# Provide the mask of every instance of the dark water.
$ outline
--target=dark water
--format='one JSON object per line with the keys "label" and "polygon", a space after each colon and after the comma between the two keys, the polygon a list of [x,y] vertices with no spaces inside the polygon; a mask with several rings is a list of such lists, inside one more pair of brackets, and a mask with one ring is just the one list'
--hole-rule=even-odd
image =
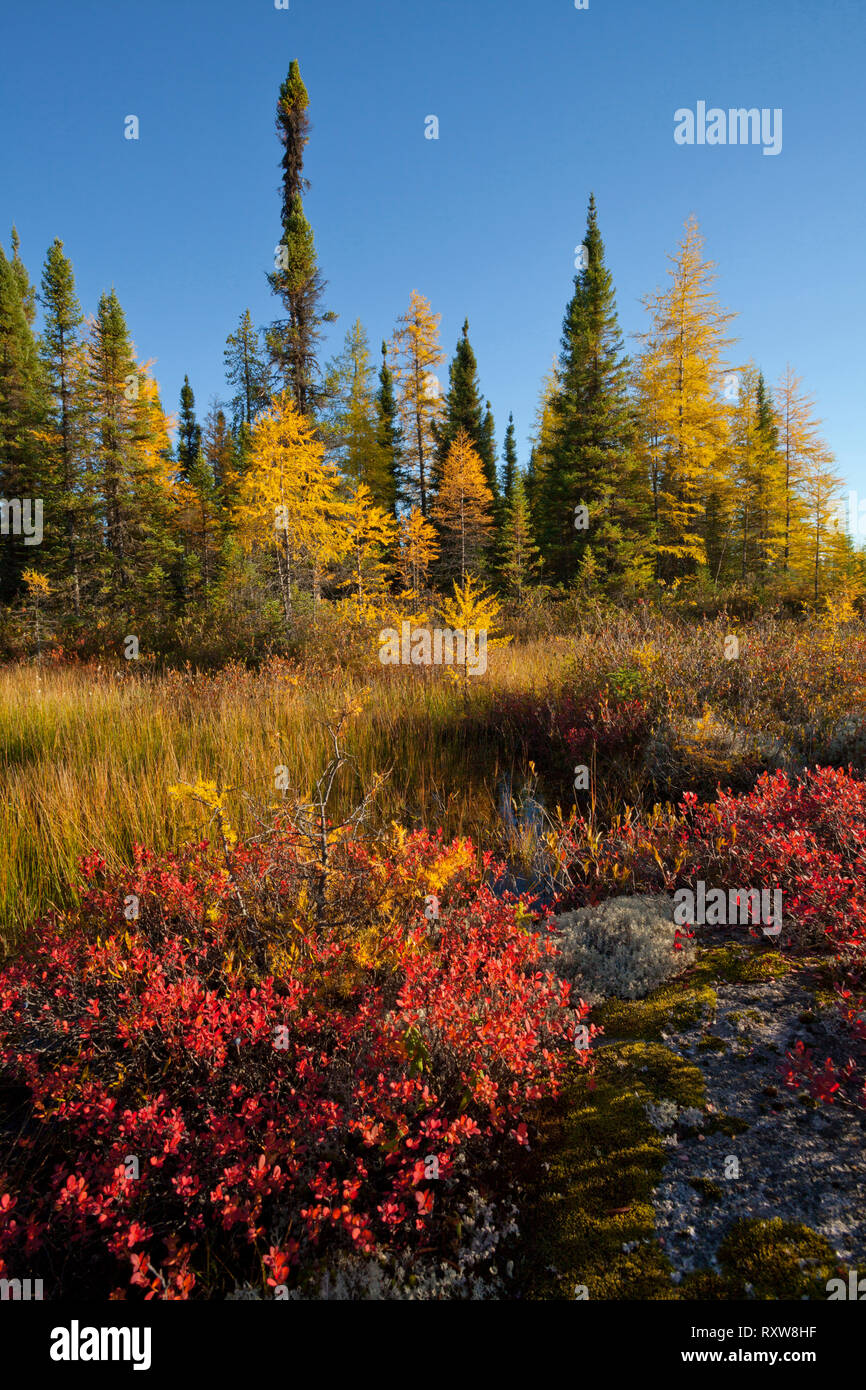
{"label": "dark water", "polygon": [[[539,837],[544,833],[546,822],[544,803],[537,790],[524,787],[515,795],[512,774],[506,774],[500,781],[498,788],[498,811],[506,832],[517,835],[523,832],[535,832]],[[507,863],[504,873],[490,884],[495,896],[502,897],[508,894],[529,896],[534,899],[538,908],[550,907],[556,897],[557,889],[546,869],[540,863],[534,872],[527,873],[525,869]]]}

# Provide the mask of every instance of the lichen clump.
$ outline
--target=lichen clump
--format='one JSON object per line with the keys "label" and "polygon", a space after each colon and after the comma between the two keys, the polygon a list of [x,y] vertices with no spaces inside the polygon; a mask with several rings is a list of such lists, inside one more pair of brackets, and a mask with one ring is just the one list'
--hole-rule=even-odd
{"label": "lichen clump", "polygon": [[555,917],[554,925],[559,935],[558,973],[571,981],[582,997],[593,1005],[607,998],[640,999],[693,964],[695,956],[693,942],[673,923],[673,901],[668,895],[638,895],[612,898],[597,906],[580,909]]}

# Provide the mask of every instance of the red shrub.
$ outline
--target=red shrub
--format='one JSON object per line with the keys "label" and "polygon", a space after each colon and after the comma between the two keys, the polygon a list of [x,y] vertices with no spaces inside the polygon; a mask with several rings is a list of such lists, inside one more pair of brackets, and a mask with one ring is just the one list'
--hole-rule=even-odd
{"label": "red shrub", "polygon": [[[563,860],[574,888],[562,899],[566,905],[598,900],[614,892],[673,891],[701,879],[710,887],[782,890],[783,929],[780,944],[797,949],[821,947],[831,953],[839,1003],[857,1038],[866,1040],[866,783],[841,769],[815,768],[795,782],[782,772],[762,775],[752,793],[737,795],[720,791],[714,803],[699,803],[694,793],[685,795],[677,811],[658,811],[646,818],[627,817],[608,832],[598,832],[578,818],[563,835]],[[791,1085],[807,1082],[815,1095],[829,1101],[840,1090],[834,1081],[855,1079],[854,1064],[837,1077],[832,1062],[818,1069],[803,1046],[789,1057]]]}
{"label": "red shrub", "polygon": [[[97,855],[84,866],[92,888],[74,919],[35,930],[23,957],[0,973],[0,1098],[15,1109],[8,1142],[0,1139],[0,1274],[43,1277],[53,1296],[183,1298],[218,1293],[245,1281],[281,1285],[339,1248],[409,1250],[433,1241],[444,1251],[451,1228],[443,1210],[464,1181],[463,1155],[472,1154],[476,1176],[492,1146],[525,1138],[520,1116],[527,1103],[554,1090],[564,1056],[562,1042],[586,1010],[568,1008],[568,988],[542,969],[550,945],[517,925],[515,910],[476,884],[456,883],[438,921],[428,924],[421,909],[390,926],[381,962],[359,973],[349,935],[307,927],[289,968],[277,976],[256,970],[237,945],[239,876],[244,875],[247,912],[254,882],[283,885],[289,900],[302,866],[289,836],[277,843],[238,850],[228,871],[215,868],[205,844],[161,863],[139,851],[134,873],[110,879]],[[403,864],[378,866],[385,880],[421,863],[432,876],[454,850],[422,834],[407,840]],[[126,923],[121,906],[133,893],[141,904],[139,920]]]}

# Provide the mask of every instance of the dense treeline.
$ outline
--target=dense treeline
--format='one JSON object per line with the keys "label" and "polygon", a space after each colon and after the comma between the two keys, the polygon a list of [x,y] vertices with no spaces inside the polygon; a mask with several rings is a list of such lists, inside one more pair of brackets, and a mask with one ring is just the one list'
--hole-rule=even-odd
{"label": "dense treeline", "polygon": [[[13,228],[10,255],[0,248],[0,469],[3,642],[6,652],[39,648],[47,634],[69,651],[109,648],[125,633],[145,634],[151,649],[168,653],[192,631],[220,630],[230,648],[291,641],[300,618],[334,606],[347,618],[373,620],[399,597],[412,612],[471,576],[519,603],[576,591],[609,596],[672,595],[693,602],[750,594],[764,601],[816,602],[841,585],[858,590],[865,564],[839,519],[840,483],[809,397],[791,367],[777,384],[767,384],[758,365],[732,357],[731,314],[718,303],[694,218],[671,260],[667,287],[646,299],[647,324],[632,355],[626,353],[593,197],[558,356],[543,386],[527,469],[519,467],[513,417],[500,446],[466,321],[441,387],[440,317],[417,290],[375,360],[363,324],[355,321],[338,356],[320,363],[323,326],[333,321],[303,200],[309,97],[295,62],[279,93],[276,125],[282,148],[281,238],[268,279],[281,315],[259,330],[245,310],[225,346],[227,395],[199,421],[189,378],[181,391],[175,441],[148,363],[139,359],[114,289],[101,294],[94,316],[84,315],[62,241],[49,247],[38,290],[31,281]],[[45,521],[40,540],[32,523],[37,498]]]}

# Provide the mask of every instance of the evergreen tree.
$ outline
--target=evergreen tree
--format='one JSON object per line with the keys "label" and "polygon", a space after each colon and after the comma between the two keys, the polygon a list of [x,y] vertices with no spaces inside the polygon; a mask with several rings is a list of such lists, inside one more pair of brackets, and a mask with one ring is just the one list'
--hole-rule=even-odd
{"label": "evergreen tree", "polygon": [[405,487],[403,475],[403,438],[395,392],[394,377],[388,365],[387,345],[383,340],[381,348],[382,362],[379,374],[379,386],[376,398],[378,418],[378,442],[389,481],[388,494],[393,500],[392,509],[396,515],[401,505],[405,500]]}
{"label": "evergreen tree", "polygon": [[306,415],[317,403],[317,344],[321,336],[323,323],[333,322],[336,316],[322,311],[321,300],[326,286],[319,269],[312,230],[304,212],[302,194],[310,186],[303,174],[304,153],[309,138],[308,93],[301,77],[298,62],[293,60],[287,77],[281,86],[276,115],[277,134],[284,148],[281,216],[282,234],[274,271],[267,276],[272,292],[282,300],[286,317],[275,322],[266,337],[275,371],[283,388],[291,390],[297,409]]}
{"label": "evergreen tree", "polygon": [[86,407],[83,374],[84,366],[80,330],[84,317],[77,297],[72,265],[64,253],[63,242],[56,238],[47,254],[41,282],[41,301],[44,311],[44,326],[41,338],[41,349],[50,399],[49,415],[53,450],[55,455],[57,531],[63,538],[63,553],[58,566],[61,579],[68,584],[76,617],[81,614],[81,572],[80,533],[88,512],[85,475]]}
{"label": "evergreen tree", "polygon": [[16,228],[13,224],[11,232],[12,266],[18,285],[23,310],[28,325],[32,327],[35,320],[37,295],[35,289],[30,280],[20,254],[20,239]]}
{"label": "evergreen tree", "polygon": [[359,319],[346,335],[343,350],[327,367],[324,394],[327,404],[324,410],[323,435],[346,480],[355,488],[363,484],[370,492],[374,505],[393,513],[395,506],[394,481],[389,459],[380,443],[380,421],[373,389],[373,376],[368,339]]}
{"label": "evergreen tree", "polygon": [[[506,509],[510,503],[518,466],[513,413],[510,413],[508,426],[506,430],[502,457],[504,464],[502,475],[501,495]],[[526,495],[525,482],[524,484],[524,495]]]}
{"label": "evergreen tree", "polygon": [[496,455],[495,424],[490,401],[488,399],[482,421],[478,451],[494,504],[494,517],[498,526],[501,519],[501,502]]}
{"label": "evergreen tree", "polygon": [[[594,196],[589,197],[584,264],[575,277],[574,292],[565,314],[556,393],[553,399],[553,434],[545,466],[538,505],[540,533],[548,566],[554,577],[563,582],[575,577],[585,548],[590,543],[608,575],[620,575],[629,563],[625,535],[634,526],[634,496],[637,473],[634,451],[634,420],[628,393],[628,364],[619,327],[612,278],[604,260],[604,248],[598,225]],[[575,506],[587,508],[589,528],[575,528]]]}
{"label": "evergreen tree", "polygon": [[526,586],[531,583],[540,567],[538,547],[534,543],[529,505],[522,473],[519,469],[514,472],[506,506],[503,534],[501,573],[504,584],[518,599],[522,599]]}
{"label": "evergreen tree", "polygon": [[101,295],[87,344],[88,384],[92,445],[91,463],[109,577],[115,592],[129,586],[128,556],[132,505],[131,471],[135,418],[134,404],[140,392],[140,380],[123,311],[113,289]]}
{"label": "evergreen tree", "polygon": [[477,452],[481,450],[483,419],[476,358],[469,340],[469,325],[466,319],[449,368],[449,388],[445,398],[443,418],[435,429],[436,457],[432,481],[433,491],[438,487],[445,461],[454,441],[461,430],[465,432]]}
{"label": "evergreen tree", "polygon": [[196,422],[194,393],[190,385],[188,375],[185,375],[180,395],[180,408],[178,425],[177,456],[178,468],[180,479],[188,481],[195,466],[201,449],[202,435],[201,428]]}
{"label": "evergreen tree", "polygon": [[[0,500],[2,504],[0,543],[0,598],[8,602],[20,592],[23,570],[34,567],[37,503],[42,506],[44,536],[45,515],[52,500],[52,474],[46,459],[44,441],[48,425],[47,383],[29,318],[26,272],[24,277],[0,248]],[[33,534],[28,538],[14,516],[12,507],[28,508]]]}
{"label": "evergreen tree", "polygon": [[248,308],[241,317],[237,332],[228,336],[224,353],[226,376],[229,386],[234,388],[234,393],[229,402],[232,412],[233,426],[238,433],[243,428],[250,429],[258,413],[267,406],[270,399],[270,382],[268,369],[260,350],[258,337]]}

